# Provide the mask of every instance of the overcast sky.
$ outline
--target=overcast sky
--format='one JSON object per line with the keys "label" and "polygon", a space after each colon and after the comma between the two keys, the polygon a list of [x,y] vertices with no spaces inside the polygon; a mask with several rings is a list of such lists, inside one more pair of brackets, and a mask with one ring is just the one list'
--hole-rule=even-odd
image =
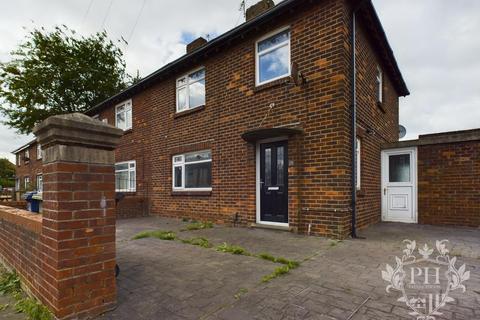
{"label": "overcast sky", "polygon": [[[418,134],[480,127],[480,17],[480,0],[373,0],[411,94],[408,98],[400,98],[400,123],[407,127],[408,134],[406,138],[416,138]],[[0,12],[0,61],[9,60],[9,54],[22,40],[27,32],[23,29],[43,26],[49,29],[55,25],[64,24],[86,35],[106,28],[113,40],[122,37],[130,41],[128,47],[123,47],[129,72],[133,74],[139,69],[141,76],[145,76],[185,53],[185,41],[200,35],[213,37],[230,29],[244,21],[238,9],[241,0],[33,0],[2,0]],[[9,152],[33,138],[19,135],[4,126],[0,126],[0,157],[8,157],[13,160]],[[248,5],[253,4],[256,0],[249,0]]]}

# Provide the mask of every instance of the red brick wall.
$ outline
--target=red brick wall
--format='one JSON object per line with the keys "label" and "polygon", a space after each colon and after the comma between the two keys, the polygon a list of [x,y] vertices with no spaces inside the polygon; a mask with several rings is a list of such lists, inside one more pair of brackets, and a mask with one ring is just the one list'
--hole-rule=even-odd
{"label": "red brick wall", "polygon": [[3,206],[0,206],[0,261],[8,267],[15,269],[19,274],[26,285],[33,295],[41,298],[43,289],[42,284],[43,275],[42,263],[40,235],[41,231],[41,215],[34,215],[25,211]]}
{"label": "red brick wall", "polygon": [[419,222],[425,224],[447,225],[480,227],[480,141],[472,141],[418,146],[418,202]]}
{"label": "red brick wall", "polygon": [[[361,141],[361,189],[357,194],[357,228],[361,229],[371,224],[379,222],[381,218],[381,144],[398,141],[399,111],[399,101],[397,93],[387,71],[388,67],[382,64],[374,48],[375,40],[368,35],[361,19],[359,19],[357,25],[357,135]],[[376,84],[377,65],[383,70],[383,101],[381,105],[377,105]]]}

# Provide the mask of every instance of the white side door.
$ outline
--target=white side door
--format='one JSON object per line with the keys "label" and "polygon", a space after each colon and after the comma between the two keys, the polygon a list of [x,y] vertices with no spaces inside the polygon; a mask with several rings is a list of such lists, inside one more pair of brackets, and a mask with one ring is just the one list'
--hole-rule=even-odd
{"label": "white side door", "polygon": [[404,148],[398,149],[386,150],[382,152],[382,220],[385,221],[411,223],[418,223],[417,212],[417,163],[416,148]]}

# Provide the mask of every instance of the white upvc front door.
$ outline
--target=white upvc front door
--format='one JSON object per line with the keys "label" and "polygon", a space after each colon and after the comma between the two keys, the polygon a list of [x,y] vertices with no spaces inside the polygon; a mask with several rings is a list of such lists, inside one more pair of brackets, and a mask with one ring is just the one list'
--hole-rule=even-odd
{"label": "white upvc front door", "polygon": [[417,206],[417,155],[416,148],[402,148],[382,151],[382,220],[385,221],[411,223],[418,223]]}

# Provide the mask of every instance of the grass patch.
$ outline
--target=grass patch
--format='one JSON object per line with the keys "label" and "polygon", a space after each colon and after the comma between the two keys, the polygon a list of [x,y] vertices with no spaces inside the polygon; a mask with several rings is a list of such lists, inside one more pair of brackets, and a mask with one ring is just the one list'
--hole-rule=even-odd
{"label": "grass patch", "polygon": [[182,231],[189,231],[206,229],[213,228],[213,223],[209,222],[192,222],[192,223],[186,226],[187,227],[181,230]]}
{"label": "grass patch", "polygon": [[239,299],[248,292],[248,289],[244,288],[240,288],[238,292],[234,295],[234,298],[238,300]]}
{"label": "grass patch", "polygon": [[209,239],[198,237],[200,238],[196,238],[186,239],[181,240],[182,243],[189,244],[202,247],[205,248],[211,248],[212,246],[212,244],[207,240]]}
{"label": "grass patch", "polygon": [[293,269],[297,268],[300,264],[298,261],[292,260],[287,259],[282,257],[275,257],[267,253],[262,253],[258,255],[259,258],[270,261],[276,263],[278,263],[286,265],[291,269]]}
{"label": "grass patch", "polygon": [[339,240],[336,240],[332,239],[328,241],[330,242],[329,243],[331,247],[335,247],[336,246],[343,241]]}
{"label": "grass patch", "polygon": [[[8,272],[4,270],[0,270],[0,293],[4,295],[9,294],[16,300],[15,309],[17,312],[25,314],[28,320],[52,320],[53,316],[47,308],[36,300],[27,296],[21,289],[21,282],[19,276],[15,271],[11,272]],[[4,310],[10,305],[6,304],[0,307],[0,311]]]}
{"label": "grass patch", "polygon": [[147,238],[156,238],[162,240],[174,240],[177,238],[175,233],[171,231],[162,231],[159,230],[155,231],[144,231],[139,233],[133,237],[133,240],[135,240]]}
{"label": "grass patch", "polygon": [[243,247],[232,245],[230,245],[225,242],[223,244],[216,247],[216,250],[220,252],[231,253],[231,254],[240,255],[244,255],[248,256],[252,255],[243,248]]}
{"label": "grass patch", "polygon": [[271,281],[271,280],[286,274],[290,272],[291,268],[287,265],[283,265],[285,266],[277,267],[274,271],[274,272],[262,278],[262,282],[266,283],[267,282]]}

